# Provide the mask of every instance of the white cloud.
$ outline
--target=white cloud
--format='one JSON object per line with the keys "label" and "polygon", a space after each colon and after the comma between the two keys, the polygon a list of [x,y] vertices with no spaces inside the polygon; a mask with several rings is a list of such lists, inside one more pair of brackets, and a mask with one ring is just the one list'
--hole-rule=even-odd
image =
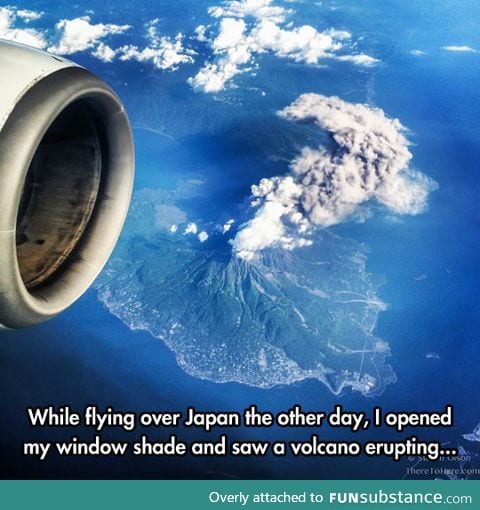
{"label": "white cloud", "polygon": [[251,38],[244,35],[246,25],[244,21],[231,18],[223,18],[220,23],[219,32],[217,36],[212,42],[212,46],[213,52],[219,56],[215,63],[206,63],[200,70],[195,77],[189,78],[188,82],[196,89],[199,89],[205,92],[217,92],[223,89],[226,83],[236,75],[242,72],[240,66],[248,63],[252,57]]}
{"label": "white cloud", "polygon": [[164,36],[156,47],[146,47],[140,50],[137,46],[129,45],[121,47],[118,51],[120,55],[119,59],[123,61],[134,60],[141,62],[151,62],[157,69],[166,70],[176,70],[180,64],[189,63],[194,62],[191,54],[187,53],[183,47],[182,42],[183,34],[178,34],[175,39],[170,39]]}
{"label": "white cloud", "polygon": [[48,48],[50,52],[66,55],[72,54],[94,48],[106,37],[110,35],[120,34],[131,28],[127,25],[103,24],[104,23],[92,24],[89,16],[85,16],[69,20],[65,19],[58,22],[55,26],[56,30],[60,37],[58,43]]}
{"label": "white cloud", "polygon": [[231,18],[225,18],[221,20],[219,33],[213,42],[212,47],[215,52],[218,52],[226,49],[233,48],[244,42],[244,34],[246,27],[245,20],[238,20]]}
{"label": "white cloud", "polygon": [[35,21],[39,19],[43,16],[43,12],[39,12],[31,10],[25,9],[20,9],[16,11],[16,15],[21,18],[26,22],[28,23],[32,21]]}
{"label": "white cloud", "polygon": [[226,82],[235,76],[239,71],[237,67],[233,65],[226,65],[225,61],[221,61],[215,64],[211,63],[205,64],[195,76],[187,79],[188,83],[196,90],[200,90],[207,93],[219,92],[225,88]]}
{"label": "white cloud", "polygon": [[272,5],[272,0],[234,0],[225,2],[223,7],[213,7],[209,8],[209,14],[214,17],[218,18],[223,17],[238,17],[242,18],[251,16],[261,20],[266,19],[279,23],[285,21],[286,16],[291,12],[283,7]]}
{"label": "white cloud", "polygon": [[193,62],[194,51],[183,46],[183,34],[179,33],[173,38],[158,35],[157,24],[159,20],[155,19],[147,24],[147,35],[149,42],[148,46],[141,49],[137,46],[131,45],[127,45],[119,48],[118,52],[120,60],[124,61],[133,60],[140,62],[151,62],[155,68],[162,70],[174,70],[178,69],[179,65]]}
{"label": "white cloud", "polygon": [[199,233],[198,236],[199,241],[202,243],[208,240],[209,236],[207,232],[205,231],[203,231]]}
{"label": "white cloud", "polygon": [[196,234],[198,233],[198,228],[196,224],[197,223],[191,222],[190,223],[189,222],[184,230],[183,235]]}
{"label": "white cloud", "polygon": [[228,219],[222,227],[222,233],[225,234],[230,231],[235,221],[234,219]]}
{"label": "white cloud", "polygon": [[350,37],[350,34],[343,32],[320,32],[311,26],[307,25],[291,29],[283,29],[271,21],[263,21],[256,26],[252,32],[254,43],[261,51],[268,50],[281,57],[285,57],[298,62],[304,62],[310,64],[317,64],[323,58],[331,56],[333,52],[341,49],[342,45],[341,41]]}
{"label": "white cloud", "polygon": [[201,42],[205,42],[207,41],[206,30],[207,32],[207,27],[204,25],[200,25],[195,28],[196,39]]}
{"label": "white cloud", "polygon": [[[285,25],[286,17],[291,11],[272,5],[272,0],[245,0],[225,2],[224,7],[216,7],[208,9],[211,15],[219,19],[216,36],[209,42],[215,59],[206,62],[196,75],[188,80],[190,84],[195,90],[206,92],[218,92],[224,89],[229,81],[237,75],[248,70],[255,62],[255,56],[269,51],[278,57],[313,65],[318,64],[321,60],[329,58],[366,66],[375,64],[378,60],[365,54],[344,54],[347,48],[345,44],[351,37],[350,32],[335,30],[320,31],[309,25],[296,27],[290,22]],[[206,41],[204,27],[202,26],[201,33]]]}
{"label": "white cloud", "polygon": [[373,65],[379,62],[379,60],[375,58],[368,55],[361,53],[363,54],[349,55],[343,55],[335,57],[337,60],[342,61],[350,62],[358,65],[369,66]]}
{"label": "white cloud", "polygon": [[[219,92],[237,75],[249,71],[256,65],[256,56],[269,52],[279,57],[314,65],[327,58],[348,61],[358,65],[373,65],[377,60],[365,54],[348,54],[349,45],[344,42],[351,37],[348,32],[333,30],[319,31],[310,25],[296,26],[286,19],[293,11],[273,4],[273,0],[232,0],[224,2],[222,6],[209,8],[209,12],[216,21],[213,26],[200,25],[195,29],[196,39],[210,45],[213,55],[188,82],[194,89],[206,92]],[[155,19],[146,24],[147,45],[141,46],[132,44],[112,45],[108,40],[111,36],[125,33],[131,26],[91,22],[90,15],[69,19],[63,19],[56,23],[54,31],[40,30],[16,25],[38,21],[42,13],[26,9],[17,10],[13,7],[0,8],[0,37],[40,48],[45,48],[54,53],[68,55],[86,51],[103,62],[109,63],[115,60],[146,62],[161,70],[176,70],[180,65],[194,63],[195,50],[184,44],[184,35],[180,33],[173,37],[158,34],[157,27],[159,20]]]}
{"label": "white cloud", "polygon": [[310,235],[318,228],[324,228],[340,223],[361,213],[363,218],[368,203],[376,202],[396,214],[419,214],[426,208],[429,193],[436,187],[436,183],[426,176],[409,168],[411,157],[403,127],[397,119],[388,118],[382,110],[365,105],[348,103],[336,97],[330,97],[314,94],[306,94],[301,96],[291,105],[278,114],[286,119],[299,122],[310,121],[331,134],[338,147],[333,153],[323,148],[305,147],[291,165],[291,173],[286,176],[262,179],[259,184],[252,187],[252,207],[257,208],[254,218],[242,226],[232,243],[235,253],[245,259],[252,259],[257,251],[270,247],[290,249],[311,244]]}
{"label": "white cloud", "polygon": [[457,46],[453,45],[451,46],[444,46],[443,49],[448,51],[457,52],[476,52],[476,50],[469,46],[464,45],[462,46]]}
{"label": "white cloud", "polygon": [[117,51],[113,49],[109,46],[103,43],[100,43],[92,54],[93,56],[106,63],[111,63],[114,59],[117,54]]}
{"label": "white cloud", "polygon": [[0,7],[0,39],[3,39],[23,44],[42,49],[47,46],[44,32],[31,28],[19,28],[15,26],[19,18],[26,22],[33,21],[41,17],[41,13],[33,11],[17,10],[13,7]]}
{"label": "white cloud", "polygon": [[0,38],[17,42],[42,49],[48,47],[48,51],[59,54],[68,55],[87,50],[92,50],[92,55],[105,62],[112,62],[118,52],[102,41],[106,37],[124,32],[130,27],[126,25],[105,24],[101,23],[92,24],[89,16],[72,19],[64,19],[57,22],[50,38],[47,40],[48,31],[35,29],[30,27],[26,28],[18,27],[19,22],[29,24],[37,21],[42,17],[43,13],[31,10],[23,9],[17,10],[13,7],[0,7]]}
{"label": "white cloud", "polygon": [[58,54],[67,55],[90,50],[91,55],[106,63],[111,63],[117,58],[123,61],[134,60],[141,62],[151,62],[157,69],[168,70],[176,70],[180,64],[193,62],[194,51],[183,46],[183,36],[180,32],[173,39],[157,34],[157,27],[158,19],[153,20],[146,25],[148,44],[144,49],[133,45],[125,45],[121,47],[113,47],[104,40],[110,36],[122,34],[129,29],[130,25],[122,25],[98,23],[92,23],[89,15],[72,19],[64,19],[57,22],[52,37],[47,45],[46,33],[32,28],[17,28],[18,20],[28,23],[38,20],[43,13],[29,10],[16,10],[12,7],[0,8],[0,38],[14,41],[44,49],[48,46],[48,51]]}
{"label": "white cloud", "polygon": [[424,51],[417,49],[413,49],[415,50],[410,51],[410,54],[414,56],[424,56],[426,53]]}

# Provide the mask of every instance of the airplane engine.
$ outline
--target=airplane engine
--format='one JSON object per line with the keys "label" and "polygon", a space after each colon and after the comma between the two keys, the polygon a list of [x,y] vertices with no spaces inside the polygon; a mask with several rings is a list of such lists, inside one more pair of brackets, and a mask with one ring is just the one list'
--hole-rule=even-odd
{"label": "airplane engine", "polygon": [[10,42],[0,41],[0,326],[12,329],[32,326],[54,317],[75,302],[90,286],[109,258],[123,226],[131,198],[134,168],[134,153],[130,125],[123,106],[116,94],[103,82],[88,71],[63,58]]}

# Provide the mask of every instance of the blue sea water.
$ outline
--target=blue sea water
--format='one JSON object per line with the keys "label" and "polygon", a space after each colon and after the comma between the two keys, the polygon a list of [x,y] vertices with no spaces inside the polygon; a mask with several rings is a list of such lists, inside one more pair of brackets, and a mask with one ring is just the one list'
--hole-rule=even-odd
{"label": "blue sea water", "polygon": [[[410,461],[394,463],[384,459],[241,459],[62,459],[55,457],[43,462],[21,457],[21,443],[28,438],[70,437],[72,431],[56,429],[39,432],[28,427],[24,409],[28,405],[68,404],[78,409],[89,403],[126,410],[183,409],[191,405],[204,410],[241,410],[254,403],[261,409],[275,412],[299,404],[307,410],[329,410],[339,401],[347,409],[368,410],[377,404],[388,410],[439,410],[448,402],[455,405],[455,426],[449,430],[424,430],[419,436],[474,448],[460,439],[480,421],[479,381],[479,264],[477,254],[480,238],[476,198],[480,196],[478,123],[480,79],[477,53],[452,53],[441,49],[448,45],[480,46],[475,23],[480,22],[480,9],[474,1],[450,2],[359,2],[295,3],[295,23],[315,22],[317,29],[332,27],[351,31],[361,50],[382,60],[377,66],[362,69],[340,61],[317,67],[289,63],[269,55],[262,56],[255,77],[247,73],[236,78],[236,87],[214,96],[193,92],[186,81],[196,67],[186,66],[171,74],[134,63],[103,64],[83,53],[74,58],[109,82],[124,100],[134,128],[137,160],[136,198],[146,189],[179,208],[186,216],[208,229],[230,218],[242,218],[251,186],[262,177],[285,174],[290,161],[302,146],[323,142],[322,134],[295,125],[286,132],[284,123],[274,115],[304,92],[314,92],[378,106],[409,128],[414,167],[436,180],[439,186],[429,199],[429,209],[424,215],[396,218],[380,210],[365,223],[346,223],[331,229],[336,236],[369,246],[366,270],[385,279],[376,293],[389,307],[378,315],[374,335],[388,342],[392,356],[387,360],[398,378],[379,395],[369,399],[354,391],[336,397],[317,379],[266,388],[231,382],[221,384],[187,374],[166,344],[142,330],[131,330],[107,310],[94,288],[63,316],[29,331],[0,333],[0,381],[1,473],[8,477],[96,477],[385,478],[403,478]],[[129,3],[80,3],[73,9],[44,2],[28,3],[53,20],[80,15],[92,7],[98,20],[137,25],[159,16],[165,33],[190,32],[199,24],[208,22],[207,2],[144,2],[134,13]],[[259,439],[308,439],[311,430],[238,430],[231,430],[232,437]],[[153,242],[146,215],[144,227],[138,220],[123,239],[139,239],[150,251]],[[204,245],[196,244],[195,249],[226,253],[229,247],[224,238],[212,236]],[[360,433],[360,440],[396,437],[393,432],[373,430]],[[353,435],[343,431],[325,430],[325,437],[352,439]],[[142,218],[142,199],[132,208]],[[122,437],[119,431],[110,431],[105,437]],[[409,52],[419,48],[426,55],[414,56]],[[193,431],[183,430],[182,437],[193,438]],[[132,247],[120,244],[117,254]],[[91,437],[91,431],[83,430],[81,437]],[[99,281],[108,281],[108,270]]]}

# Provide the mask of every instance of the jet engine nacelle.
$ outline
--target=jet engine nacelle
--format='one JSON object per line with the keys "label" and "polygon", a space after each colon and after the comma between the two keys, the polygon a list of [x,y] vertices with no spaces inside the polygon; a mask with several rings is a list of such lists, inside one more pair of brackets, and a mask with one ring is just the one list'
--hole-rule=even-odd
{"label": "jet engine nacelle", "polygon": [[65,59],[21,45],[0,41],[0,325],[7,328],[28,327],[50,319],[66,309],[88,289],[110,256],[124,223],[132,192],[134,161],[132,138],[128,118],[118,97],[108,86],[88,71]]}

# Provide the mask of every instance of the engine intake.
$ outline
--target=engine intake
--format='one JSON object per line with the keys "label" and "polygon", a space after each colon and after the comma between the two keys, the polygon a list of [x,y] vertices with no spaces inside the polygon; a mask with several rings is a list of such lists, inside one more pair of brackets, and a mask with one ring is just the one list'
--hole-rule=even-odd
{"label": "engine intake", "polygon": [[19,45],[0,41],[0,204],[0,324],[8,328],[28,327],[52,318],[67,308],[87,290],[107,261],[122,229],[130,201],[133,182],[134,154],[129,121],[120,100],[108,86],[89,72],[67,60]]}

